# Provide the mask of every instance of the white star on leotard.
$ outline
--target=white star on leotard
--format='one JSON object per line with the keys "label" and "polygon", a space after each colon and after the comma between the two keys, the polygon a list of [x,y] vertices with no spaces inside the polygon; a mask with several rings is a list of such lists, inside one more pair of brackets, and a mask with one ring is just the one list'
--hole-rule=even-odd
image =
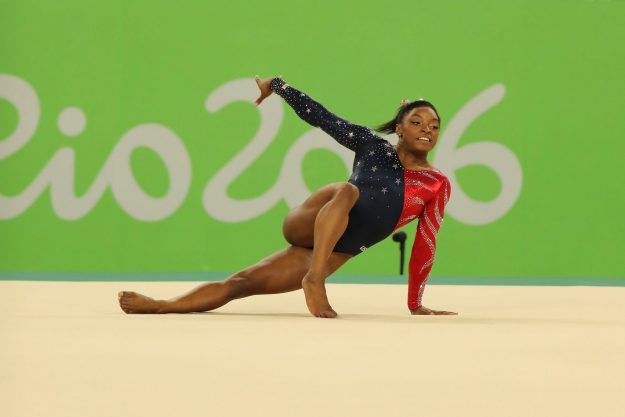
{"label": "white star on leotard", "polygon": [[358,167],[361,163],[361,161],[358,161],[357,164]]}
{"label": "white star on leotard", "polygon": [[340,122],[342,121],[338,120],[335,122],[339,125],[342,123]]}
{"label": "white star on leotard", "polygon": [[388,192],[386,187],[383,187],[381,191],[384,195],[387,191]]}
{"label": "white star on leotard", "polygon": [[401,182],[401,181],[399,178],[395,180],[395,182],[398,186]]}
{"label": "white star on leotard", "polygon": [[391,156],[393,154],[391,152],[387,152],[386,154],[387,156]]}
{"label": "white star on leotard", "polygon": [[370,156],[375,154],[375,151],[370,151],[369,154]]}
{"label": "white star on leotard", "polygon": [[398,166],[397,164],[393,164],[392,166],[395,170],[396,168],[397,170]]}
{"label": "white star on leotard", "polygon": [[372,169],[373,172],[376,172],[377,170],[377,166],[373,166]]}
{"label": "white star on leotard", "polygon": [[348,136],[351,138],[354,136],[353,133],[354,132],[349,132]]}
{"label": "white star on leotard", "polygon": [[311,111],[310,108],[307,108],[306,111],[308,113],[312,112]]}

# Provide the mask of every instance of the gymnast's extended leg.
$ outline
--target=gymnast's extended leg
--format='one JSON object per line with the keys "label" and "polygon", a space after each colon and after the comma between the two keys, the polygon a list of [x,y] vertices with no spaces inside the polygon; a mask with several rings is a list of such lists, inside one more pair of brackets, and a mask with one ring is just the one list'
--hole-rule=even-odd
{"label": "gymnast's extended leg", "polygon": [[[299,247],[290,247],[275,253],[252,266],[236,273],[224,281],[205,283],[183,295],[166,300],[155,300],[144,295],[129,291],[123,291],[119,293],[119,305],[125,313],[183,313],[209,311],[224,305],[232,300],[258,294],[282,293],[302,289],[302,280],[310,267],[312,258],[312,250]],[[347,254],[335,253],[328,259],[325,274],[330,275],[348,260],[352,256]]]}

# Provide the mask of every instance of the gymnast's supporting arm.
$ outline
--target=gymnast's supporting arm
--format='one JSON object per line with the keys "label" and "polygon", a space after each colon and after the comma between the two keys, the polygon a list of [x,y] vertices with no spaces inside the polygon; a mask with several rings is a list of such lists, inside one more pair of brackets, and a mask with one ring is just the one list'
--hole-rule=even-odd
{"label": "gymnast's supporting arm", "polygon": [[455,312],[432,310],[423,306],[421,302],[424,290],[429,274],[434,262],[436,249],[436,237],[444,217],[444,208],[449,199],[451,186],[448,180],[445,181],[436,194],[426,205],[423,211],[419,217],[419,221],[413,246],[409,265],[408,302],[408,307],[412,315],[455,315]]}

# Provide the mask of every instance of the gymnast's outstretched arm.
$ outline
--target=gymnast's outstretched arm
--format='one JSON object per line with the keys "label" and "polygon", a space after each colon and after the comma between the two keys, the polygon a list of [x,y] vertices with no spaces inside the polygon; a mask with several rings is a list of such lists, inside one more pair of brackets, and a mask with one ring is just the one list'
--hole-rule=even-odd
{"label": "gymnast's outstretched arm", "polygon": [[293,109],[298,116],[312,126],[320,128],[342,145],[356,152],[361,145],[371,140],[383,140],[381,137],[377,136],[373,130],[365,126],[354,124],[336,115],[305,93],[295,88],[279,77],[268,78],[261,80],[256,75],[256,80],[261,90],[261,96],[256,101],[257,105],[273,92],[281,96]]}

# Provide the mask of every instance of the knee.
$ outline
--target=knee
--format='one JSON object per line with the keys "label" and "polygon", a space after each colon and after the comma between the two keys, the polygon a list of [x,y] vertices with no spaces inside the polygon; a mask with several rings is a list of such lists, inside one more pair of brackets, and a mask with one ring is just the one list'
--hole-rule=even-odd
{"label": "knee", "polygon": [[358,200],[360,193],[358,187],[351,183],[347,182],[342,183],[338,186],[338,190],[337,194],[350,201],[354,203]]}

